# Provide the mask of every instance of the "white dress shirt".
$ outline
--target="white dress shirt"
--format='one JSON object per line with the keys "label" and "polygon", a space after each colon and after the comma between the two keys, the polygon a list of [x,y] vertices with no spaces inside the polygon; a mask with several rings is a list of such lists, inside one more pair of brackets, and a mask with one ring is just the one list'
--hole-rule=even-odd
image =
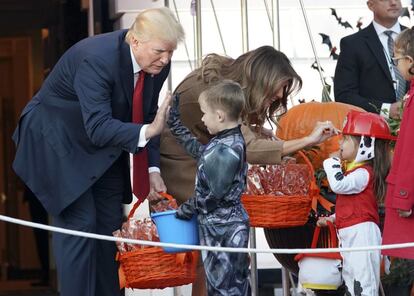
{"label": "white dress shirt", "polygon": [[[388,36],[383,32],[387,31],[391,31],[394,33],[390,36],[395,40],[398,35],[401,31],[401,27],[398,21],[391,28],[387,28],[379,24],[374,20],[373,23],[374,28],[379,38],[382,45],[387,62],[393,81],[397,80],[394,73],[393,68],[391,57],[393,57],[393,53],[390,53],[388,49]],[[388,118],[391,104],[389,103],[383,103],[381,107],[381,112],[380,114],[384,117]],[[395,90],[397,86],[396,83],[393,83],[394,87]],[[386,110],[385,112],[382,110]]]}

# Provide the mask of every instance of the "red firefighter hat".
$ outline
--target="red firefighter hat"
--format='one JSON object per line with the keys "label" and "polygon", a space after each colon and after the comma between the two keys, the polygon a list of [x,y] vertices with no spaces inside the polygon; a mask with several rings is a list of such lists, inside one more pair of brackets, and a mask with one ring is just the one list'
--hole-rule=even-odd
{"label": "red firefighter hat", "polygon": [[345,119],[344,126],[342,132],[345,135],[368,136],[380,139],[396,140],[395,136],[391,135],[390,129],[387,122],[383,117],[378,114],[373,113],[369,112],[365,112],[350,110],[347,115]]}

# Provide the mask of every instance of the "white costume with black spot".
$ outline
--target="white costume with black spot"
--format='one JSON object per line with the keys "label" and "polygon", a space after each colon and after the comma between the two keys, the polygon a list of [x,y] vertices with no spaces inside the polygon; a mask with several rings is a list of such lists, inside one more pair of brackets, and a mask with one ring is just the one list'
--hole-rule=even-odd
{"label": "white costume with black spot", "polygon": [[[373,189],[373,173],[372,168],[362,163],[354,164],[353,168],[348,170],[343,174],[339,158],[329,158],[324,161],[323,165],[327,175],[329,184],[333,192],[337,193],[336,210],[336,223],[338,230],[338,236],[341,247],[349,247],[374,246],[381,245],[381,234],[378,225],[379,220],[377,207]],[[343,277],[347,288],[346,295],[359,296],[359,295],[370,296],[378,296],[378,292],[380,277],[380,251],[371,251],[369,252],[342,252],[343,262]]]}

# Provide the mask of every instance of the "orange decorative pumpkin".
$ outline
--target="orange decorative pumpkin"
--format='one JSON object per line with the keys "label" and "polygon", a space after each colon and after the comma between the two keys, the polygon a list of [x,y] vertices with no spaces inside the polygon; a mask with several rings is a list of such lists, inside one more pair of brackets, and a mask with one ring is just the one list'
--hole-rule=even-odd
{"label": "orange decorative pumpkin", "polygon": [[[283,140],[290,140],[305,137],[311,133],[317,121],[331,121],[336,128],[342,130],[343,123],[347,113],[350,109],[364,111],[360,108],[352,105],[336,102],[313,102],[304,103],[297,105],[288,110],[279,120],[279,126],[276,132],[277,137]],[[339,149],[339,136],[335,136],[318,145],[317,149],[310,150],[306,153],[316,170],[322,166],[323,160],[329,157],[329,154]]]}

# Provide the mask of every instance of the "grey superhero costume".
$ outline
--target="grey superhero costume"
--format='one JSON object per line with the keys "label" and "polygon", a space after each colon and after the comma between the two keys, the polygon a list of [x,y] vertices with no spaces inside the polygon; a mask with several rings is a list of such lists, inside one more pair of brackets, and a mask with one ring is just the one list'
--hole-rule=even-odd
{"label": "grey superhero costume", "polygon": [[[197,214],[199,228],[200,244],[210,246],[244,248],[248,247],[249,225],[249,218],[241,202],[240,198],[245,188],[246,182],[247,166],[245,154],[245,143],[239,127],[219,132],[208,144],[202,145],[181,122],[178,107],[178,95],[176,95],[167,122],[172,133],[189,154],[197,160],[197,170],[194,196],[181,205],[177,212],[177,217],[184,219],[190,219],[192,215]],[[247,253],[235,253],[203,251],[202,256],[206,274],[208,295],[247,295],[249,286],[248,273],[249,260]]]}

